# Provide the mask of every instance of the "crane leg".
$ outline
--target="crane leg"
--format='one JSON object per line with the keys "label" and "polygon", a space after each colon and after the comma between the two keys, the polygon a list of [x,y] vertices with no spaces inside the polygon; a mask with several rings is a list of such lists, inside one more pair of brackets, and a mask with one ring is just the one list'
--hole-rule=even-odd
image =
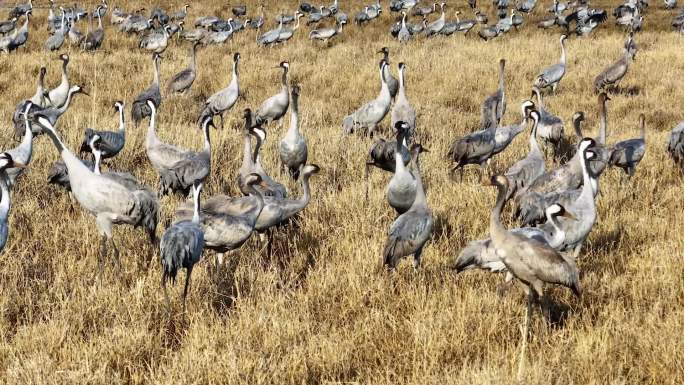
{"label": "crane leg", "polygon": [[514,276],[509,272],[506,272],[506,274],[504,282],[498,285],[497,288],[497,293],[499,297],[504,297],[506,293],[510,288],[512,285],[514,281],[513,280]]}
{"label": "crane leg", "polygon": [[97,277],[100,277],[102,275],[104,266],[104,262],[105,256],[107,252],[107,239],[106,235],[102,235],[101,238],[100,246],[100,250],[98,256],[98,270],[96,274]]}
{"label": "crane leg", "polygon": [[369,183],[370,183],[369,178],[371,165],[367,164],[366,163],[364,176],[365,182],[365,186],[364,201],[364,205],[365,207],[368,201],[368,197]]}
{"label": "crane leg", "polygon": [[115,242],[114,242],[113,238],[109,240],[111,242],[113,250],[113,257],[119,277],[121,278],[123,273],[120,258],[120,254]]}
{"label": "crane leg", "polygon": [[184,288],[183,297],[183,311],[185,314],[186,308],[186,299],[190,281],[192,271],[193,267],[189,266],[187,269],[186,279]]}
{"label": "crane leg", "polygon": [[413,264],[415,272],[416,271],[420,268],[421,260],[422,248],[419,248],[414,255],[414,259]]}
{"label": "crane leg", "polygon": [[166,282],[168,277],[166,271],[163,271],[161,281],[161,286],[162,286],[166,304],[167,310],[170,314],[171,310],[171,305],[166,286]]}
{"label": "crane leg", "polygon": [[221,129],[224,129],[224,118],[223,113],[220,113],[219,115],[221,122]]}
{"label": "crane leg", "polygon": [[527,346],[527,342],[529,331],[529,326],[531,322],[533,308],[532,305],[534,301],[534,292],[532,288],[528,287],[528,297],[526,313],[525,320],[522,330],[522,337],[521,350],[520,354],[518,367],[517,378],[518,382],[522,382],[524,373],[525,365],[525,358]]}

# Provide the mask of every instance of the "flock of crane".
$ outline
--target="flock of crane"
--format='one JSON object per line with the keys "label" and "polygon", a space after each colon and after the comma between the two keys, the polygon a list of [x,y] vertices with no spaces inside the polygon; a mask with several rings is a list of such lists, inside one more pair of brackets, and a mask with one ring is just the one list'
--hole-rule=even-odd
{"label": "flock of crane", "polygon": [[[280,14],[275,20],[276,28],[261,34],[260,30],[267,22],[261,5],[261,16],[239,20],[248,13],[245,5],[232,8],[235,18],[199,17],[191,30],[183,28],[190,4],[170,15],[156,6],[147,18],[143,9],[128,13],[117,7],[111,11],[110,21],[123,33],[140,33],[139,48],[150,53],[154,80],[131,103],[131,116],[135,125],[150,119],[144,149],[160,180],[157,192],[146,186],[129,172],[101,171],[101,161],[117,156],[126,144],[125,101],[113,103],[119,120],[117,131],[86,129],[78,154],[67,148],[55,126],[79,94],[88,95],[82,86],[71,83],[68,70],[71,57],[61,53],[62,81],[55,89],[45,89],[46,68],[40,70],[35,94],[18,104],[13,115],[15,137],[22,139],[16,148],[0,153],[0,248],[4,248],[8,235],[11,191],[33,156],[33,138],[46,133],[62,157],[50,170],[48,182],[63,186],[80,206],[94,216],[101,238],[98,266],[98,276],[111,249],[114,262],[119,265],[119,251],[113,238],[112,225],[126,224],[144,228],[152,244],[159,244],[163,289],[169,307],[166,280],[175,279],[179,269],[187,269],[183,299],[184,304],[192,271],[206,249],[215,250],[220,268],[224,253],[239,249],[254,233],[266,236],[270,251],[272,228],[285,225],[305,209],[311,198],[309,180],[320,168],[308,162],[307,142],[299,127],[299,87],[289,82],[290,64],[285,60],[278,65],[282,73],[279,91],[256,108],[243,110],[244,156],[236,177],[242,197],[219,195],[200,200],[202,188],[211,173],[211,131],[217,116],[222,122],[241,94],[239,79],[240,53],[234,53],[231,82],[206,100],[196,120],[205,141],[199,152],[161,141],[156,135],[157,115],[165,96],[190,92],[197,75],[196,53],[199,46],[223,43],[240,30],[257,29],[256,42],[261,46],[287,42],[295,33],[305,15],[309,26],[330,18],[337,26],[310,30],[309,38],[327,41],[340,33],[349,19],[336,2],[331,6],[313,6],[305,2],[292,14]],[[579,273],[576,260],[597,219],[596,201],[601,173],[609,166],[622,168],[631,179],[646,151],[644,114],[639,117],[640,137],[612,144],[607,143],[607,103],[632,64],[638,49],[635,40],[648,5],[644,0],[628,0],[613,11],[617,24],[627,28],[623,54],[594,79],[600,114],[599,137],[589,138],[582,134],[583,112],[576,112],[572,119],[577,145],[564,134],[564,122],[544,106],[544,95],[555,95],[567,71],[566,37],[571,34],[586,35],[608,19],[606,10],[592,9],[582,0],[568,4],[554,0],[549,19],[541,20],[539,28],[561,28],[559,62],[542,70],[532,83],[534,100],[524,100],[520,106],[520,122],[506,126],[500,125],[507,108],[504,59],[499,62],[498,87],[481,105],[481,129],[454,140],[447,155],[453,162],[452,174],[468,165],[478,165],[481,178],[499,192],[490,219],[490,238],[470,242],[456,259],[456,270],[480,269],[505,273],[504,290],[517,278],[528,294],[526,331],[534,303],[542,299],[542,310],[548,310],[543,290],[545,284],[564,285],[580,296]],[[372,137],[389,113],[393,140],[376,139],[369,151],[366,172],[375,167],[393,173],[386,190],[387,201],[397,215],[389,230],[382,257],[383,264],[393,270],[402,258],[413,256],[414,266],[419,268],[422,253],[433,232],[434,222],[421,178],[419,156],[428,150],[418,143],[419,131],[404,75],[411,65],[398,63],[398,80],[392,73],[388,49],[383,46],[377,69],[381,86],[378,96],[342,119],[343,135],[361,131]],[[469,30],[480,24],[479,36],[487,40],[517,28],[537,5],[536,0],[522,0],[512,9],[506,0],[494,0],[498,21],[492,26],[474,1],[467,1],[475,16],[475,20],[445,19],[445,3],[422,6],[414,0],[391,0],[389,9],[402,15],[389,32],[404,44],[421,35],[438,38]],[[91,12],[78,7],[58,7],[50,0],[47,29],[51,34],[43,46],[49,51],[59,50],[66,40],[86,51],[101,48],[106,34],[102,22],[109,8],[105,0]],[[260,156],[268,125],[283,121],[289,109],[291,121],[277,149],[284,171],[304,186],[301,198],[293,198],[283,184],[271,178]],[[27,45],[32,2],[11,9],[8,21],[0,22],[0,51],[11,52]],[[529,128],[529,153],[503,173],[488,180],[481,177],[483,167],[524,131]],[[190,42],[190,65],[170,79],[162,92],[160,76],[161,56],[175,34]],[[157,241],[157,224],[162,196],[176,193],[194,198],[176,208],[175,221]],[[667,149],[677,163],[684,166],[684,122],[672,130]],[[383,8],[378,0],[353,16],[354,23],[362,25],[380,17]],[[499,219],[506,202],[512,202],[522,227],[507,230]],[[79,21],[87,17],[90,23],[85,35],[78,30]],[[683,14],[674,17],[673,26],[682,31]],[[546,157],[552,157],[558,167],[546,170]],[[422,19],[422,23],[410,24],[408,14]],[[439,10],[441,14],[431,22],[426,18]],[[676,6],[673,0],[665,0],[668,8]],[[18,19],[25,18],[23,25],[16,29]],[[78,157],[90,153],[93,161]]]}

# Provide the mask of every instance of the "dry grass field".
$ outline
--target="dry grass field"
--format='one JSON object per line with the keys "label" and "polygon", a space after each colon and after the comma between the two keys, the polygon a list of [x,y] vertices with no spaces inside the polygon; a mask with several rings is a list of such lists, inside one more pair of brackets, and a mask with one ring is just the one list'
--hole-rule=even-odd
{"label": "dry grass field", "polygon": [[[495,189],[481,186],[472,172],[459,184],[448,177],[447,148],[453,139],[478,127],[480,102],[496,88],[497,59],[506,58],[507,123],[519,120],[519,103],[529,96],[533,78],[540,69],[559,60],[558,31],[538,30],[536,24],[550,3],[545,1],[521,30],[484,44],[475,33],[427,40],[421,37],[401,47],[387,32],[395,16],[387,13],[363,29],[352,25],[328,47],[306,39],[309,28],[303,25],[286,46],[257,49],[254,31],[237,34],[231,42],[198,51],[198,78],[189,95],[165,98],[159,111],[158,134],[163,140],[198,149],[203,141],[194,121],[204,99],[229,82],[233,52],[241,52],[240,81],[244,96],[227,116],[226,129],[213,131],[212,172],[204,196],[220,193],[239,194],[234,178],[242,158],[241,110],[255,106],[279,89],[280,70],[272,68],[285,58],[291,62],[291,82],[301,85],[301,126],[309,142],[309,159],[323,170],[312,179],[313,199],[296,226],[278,231],[272,258],[268,258],[255,237],[230,257],[218,278],[208,272],[214,256],[210,251],[195,269],[186,315],[181,312],[182,283],[173,287],[174,313],[168,316],[159,283],[161,272],[157,256],[149,271],[138,265],[151,249],[143,232],[122,226],[115,229],[125,269],[119,274],[110,263],[101,281],[94,279],[99,240],[94,218],[77,207],[70,212],[67,193],[46,183],[47,170],[59,155],[47,137],[37,137],[30,169],[14,190],[10,237],[0,259],[0,384],[136,384],[235,383],[268,384],[368,383],[379,384],[509,384],[515,380],[526,296],[517,288],[501,299],[495,290],[502,277],[480,272],[455,273],[450,267],[466,242],[488,236],[489,210],[494,205]],[[631,183],[620,185],[621,170],[609,169],[601,178],[598,221],[578,261],[584,293],[579,301],[566,289],[548,289],[557,306],[558,321],[550,324],[537,315],[532,323],[525,383],[537,384],[681,384],[684,380],[682,329],[684,322],[684,282],[682,205],[683,177],[664,152],[667,132],[684,117],[681,109],[684,63],[683,39],[668,26],[674,11],[663,11],[661,1],[653,1],[636,41],[641,49],[621,86],[634,92],[614,95],[608,106],[609,143],[636,136],[638,113],[646,114],[648,151]],[[437,227],[423,255],[423,266],[417,273],[407,261],[392,275],[379,268],[380,254],[394,214],[383,197],[389,174],[372,172],[369,202],[363,202],[363,166],[371,140],[357,135],[340,137],[341,118],[378,94],[377,49],[388,45],[394,74],[399,61],[407,63],[407,94],[419,114],[418,128],[423,144],[431,150],[420,161]],[[72,108],[59,120],[58,130],[72,149],[78,148],[84,127],[113,128],[118,124],[112,106],[117,99],[130,103],[152,80],[151,60],[136,47],[137,39],[121,34],[109,25],[109,13],[103,50],[89,55],[71,47],[70,79],[84,86],[91,96],[78,96]],[[569,70],[556,95],[547,98],[548,108],[564,119],[568,135],[574,111],[587,112],[586,135],[596,135],[598,123],[597,99],[591,87],[594,76],[621,54],[625,33],[615,27],[613,18],[588,37],[568,39]],[[35,9],[27,52],[0,55],[0,105],[2,149],[13,147],[11,115],[17,103],[33,94],[40,66],[47,66],[49,87],[60,82],[58,54],[44,52],[46,9]],[[152,186],[157,179],[144,151],[145,125],[128,125],[126,149],[106,166],[130,171]],[[277,144],[284,131],[272,124],[263,154],[268,170],[298,195],[301,189],[278,172]],[[173,40],[161,65],[163,83],[187,64],[188,44]],[[502,172],[527,152],[527,134],[522,134],[492,164],[492,172]],[[187,19],[214,13],[227,17],[230,7],[224,2],[212,0],[195,4]],[[181,200],[177,197],[164,197],[159,236]],[[267,2],[267,17],[294,8],[296,1]],[[341,8],[351,16],[364,2],[341,0]],[[448,1],[449,18],[457,8],[470,15],[465,2]],[[125,8],[152,7],[145,1],[126,1]],[[162,1],[160,5],[176,11],[183,3]],[[598,1],[595,5],[612,10],[617,2]],[[254,13],[257,1],[245,1]]]}

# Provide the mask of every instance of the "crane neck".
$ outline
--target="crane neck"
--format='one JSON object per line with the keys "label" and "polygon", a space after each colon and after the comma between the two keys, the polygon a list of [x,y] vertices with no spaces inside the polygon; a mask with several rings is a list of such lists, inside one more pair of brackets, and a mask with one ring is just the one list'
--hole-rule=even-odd
{"label": "crane neck", "polygon": [[579,159],[582,170],[583,180],[583,185],[582,190],[580,195],[580,199],[584,197],[590,197],[593,202],[594,194],[594,188],[595,182],[592,181],[592,178],[589,172],[589,165],[585,157],[586,149],[584,147],[581,151],[580,157]]}
{"label": "crane neck", "polygon": [[414,157],[414,165],[413,174],[416,181],[416,196],[414,201],[410,209],[418,208],[427,209],[427,201],[425,192],[420,171],[419,162],[419,155],[417,152]]}
{"label": "crane neck", "polygon": [[566,63],[566,56],[565,41],[563,38],[560,42],[561,48],[561,52],[560,63],[563,65],[567,64]]}
{"label": "crane neck", "polygon": [[200,220],[200,215],[199,217],[200,209],[200,193],[202,186],[200,183],[197,187],[193,185],[193,205],[194,209],[193,212],[192,223],[197,224],[199,224]]}
{"label": "crane neck", "polygon": [[490,214],[490,235],[493,240],[497,241],[502,240],[507,234],[507,230],[503,225],[500,220],[501,213],[503,209],[506,200],[507,190],[506,186],[501,184],[497,184],[497,194],[496,203]]}
{"label": "crane neck", "polygon": [[299,96],[294,92],[291,96],[290,104],[291,112],[291,119],[290,123],[289,134],[293,135],[299,133],[299,115],[298,100]]}
{"label": "crane neck", "polygon": [[206,121],[203,126],[204,142],[204,151],[209,153],[211,152],[211,148],[210,131],[211,127],[209,123],[210,120]]}
{"label": "crane neck", "polygon": [[286,66],[283,70],[283,72],[281,78],[281,83],[283,88],[286,89],[287,89],[288,85],[287,80],[288,72],[289,72],[287,67]]}
{"label": "crane neck", "polygon": [[123,134],[125,133],[125,118],[124,109],[122,108],[118,108],[119,116],[119,132]]}
{"label": "crane neck", "polygon": [[599,136],[598,143],[605,145],[607,137],[607,114],[606,101],[607,100],[603,99],[600,104],[599,108],[600,108]]}
{"label": "crane neck", "polygon": [[557,216],[553,215],[547,210],[546,215],[548,223],[550,222],[554,230],[554,234],[550,240],[549,245],[553,248],[560,246],[564,242],[565,238],[565,231],[561,228]]}
{"label": "crane neck", "polygon": [[159,64],[159,60],[158,58],[154,58],[153,61],[153,65],[154,77],[153,82],[154,80],[154,84],[158,85],[160,84],[160,80],[159,71],[160,73]]}
{"label": "crane neck", "polygon": [[93,172],[97,175],[101,175],[100,165],[101,163],[101,156],[102,152],[101,151],[96,149],[92,149],[92,152],[95,160]]}
{"label": "crane neck", "polygon": [[151,110],[150,119],[146,138],[147,142],[147,145],[151,145],[152,143],[157,141],[156,128],[156,108],[155,108]]}
{"label": "crane neck", "polygon": [[72,89],[71,88],[67,94],[67,97],[65,103],[61,106],[57,108],[59,115],[61,115],[67,110],[76,91]]}
{"label": "crane neck", "polygon": [[400,67],[399,70],[399,82],[398,95],[402,98],[406,99],[405,90],[405,84],[404,67]]}
{"label": "crane neck", "polygon": [[10,193],[8,183],[9,178],[7,173],[5,169],[0,169],[0,190],[1,194],[0,205],[0,220],[6,221],[8,217],[10,210],[11,203],[10,200]]}
{"label": "crane neck", "polygon": [[406,146],[406,133],[398,133],[396,140],[396,144],[394,156],[395,156],[395,174],[401,173],[405,171],[405,168],[402,151]]}
{"label": "crane neck", "polygon": [[645,132],[645,117],[644,115],[640,115],[639,119],[640,123],[640,139],[645,140],[646,133]]}
{"label": "crane neck", "polygon": [[529,140],[530,148],[530,152],[532,153],[541,154],[542,152],[540,148],[536,138],[537,134],[538,123],[538,119],[532,119],[533,123]]}
{"label": "crane neck", "polygon": [[253,166],[254,162],[252,151],[251,142],[251,136],[248,130],[245,130],[243,141],[243,166],[249,166],[249,167]]}

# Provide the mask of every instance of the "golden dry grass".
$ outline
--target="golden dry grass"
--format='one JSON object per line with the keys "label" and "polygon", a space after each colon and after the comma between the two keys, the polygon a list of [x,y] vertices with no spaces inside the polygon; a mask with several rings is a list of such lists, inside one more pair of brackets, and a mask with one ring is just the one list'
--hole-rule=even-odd
{"label": "golden dry grass", "polygon": [[[457,275],[449,268],[465,242],[488,235],[488,211],[494,202],[494,190],[478,185],[471,173],[462,184],[449,181],[445,156],[449,142],[478,125],[480,103],[496,86],[496,59],[507,58],[508,123],[519,118],[518,103],[528,96],[534,74],[558,59],[557,33],[526,26],[521,31],[485,44],[474,35],[414,41],[401,47],[387,33],[391,17],[385,14],[381,21],[362,29],[352,25],[329,49],[308,40],[304,26],[286,46],[257,50],[253,32],[241,33],[225,46],[214,46],[199,52],[199,76],[190,96],[165,99],[159,113],[158,133],[164,140],[198,149],[202,139],[193,122],[203,99],[229,82],[232,52],[242,53],[241,85],[245,98],[229,113],[227,129],[214,131],[213,172],[205,193],[238,192],[234,182],[241,155],[240,116],[242,108],[253,107],[278,89],[279,71],[271,68],[284,59],[291,60],[292,82],[301,85],[302,128],[309,140],[310,160],[324,168],[312,181],[314,197],[297,227],[279,231],[273,259],[267,259],[254,239],[232,256],[218,280],[207,272],[212,253],[195,270],[186,316],[179,315],[181,284],[172,291],[177,311],[169,320],[159,285],[159,262],[147,271],[137,265],[149,249],[142,232],[118,227],[114,235],[123,252],[124,270],[119,277],[110,263],[101,284],[94,280],[98,237],[93,218],[79,209],[71,213],[65,192],[46,184],[46,172],[58,155],[46,137],[37,138],[32,166],[14,192],[10,239],[0,258],[0,380],[11,384],[216,383],[253,383],[504,384],[514,382],[525,297],[518,289],[500,300],[494,289],[502,277],[476,272]],[[681,209],[682,176],[663,152],[666,134],[680,119],[683,62],[682,39],[669,28],[670,13],[652,8],[646,16],[645,31],[637,36],[640,51],[622,86],[639,90],[635,96],[616,95],[609,105],[609,142],[635,136],[638,113],[647,115],[648,152],[630,186],[619,187],[620,170],[610,170],[602,176],[598,221],[579,260],[584,296],[578,301],[565,290],[549,290],[565,318],[553,327],[536,316],[528,353],[526,382],[542,384],[678,384],[684,381],[681,341],[684,298]],[[419,132],[430,151],[421,161],[429,200],[437,222],[433,239],[425,250],[423,268],[416,274],[407,262],[392,276],[378,269],[379,255],[393,214],[383,198],[388,175],[374,171],[369,204],[363,205],[363,165],[370,140],[357,136],[339,138],[341,117],[375,96],[379,88],[376,49],[388,45],[395,72],[398,61],[407,62],[408,95],[419,113]],[[91,98],[79,96],[57,127],[73,150],[78,147],[84,127],[112,128],[117,125],[112,105],[119,98],[129,103],[153,78],[148,57],[136,48],[136,40],[108,28],[103,50],[90,55],[71,48],[71,79],[91,91]],[[569,72],[548,106],[567,121],[575,110],[587,112],[587,133],[597,132],[596,99],[590,87],[594,76],[621,53],[624,33],[612,26],[612,19],[589,38],[568,40]],[[33,94],[39,66],[47,65],[49,86],[59,82],[57,55],[43,52],[45,11],[37,9],[27,53],[0,56],[2,148],[14,146],[9,118],[17,102]],[[110,165],[133,172],[151,186],[157,180],[143,149],[145,127],[129,127],[126,148]],[[187,64],[187,44],[172,43],[162,63],[163,81]],[[502,171],[528,151],[525,133],[492,163],[494,171]],[[271,126],[264,154],[266,166],[278,179],[276,146],[283,132]],[[160,234],[180,200],[164,197]],[[295,5],[291,0],[268,6],[268,16]],[[208,10],[227,15],[228,5],[211,0]],[[340,1],[350,16],[363,2]],[[131,0],[125,8],[133,9],[147,3]],[[201,14],[199,3],[190,13],[190,20]],[[164,1],[162,5],[175,10],[181,4]],[[614,2],[598,4],[612,9]]]}

